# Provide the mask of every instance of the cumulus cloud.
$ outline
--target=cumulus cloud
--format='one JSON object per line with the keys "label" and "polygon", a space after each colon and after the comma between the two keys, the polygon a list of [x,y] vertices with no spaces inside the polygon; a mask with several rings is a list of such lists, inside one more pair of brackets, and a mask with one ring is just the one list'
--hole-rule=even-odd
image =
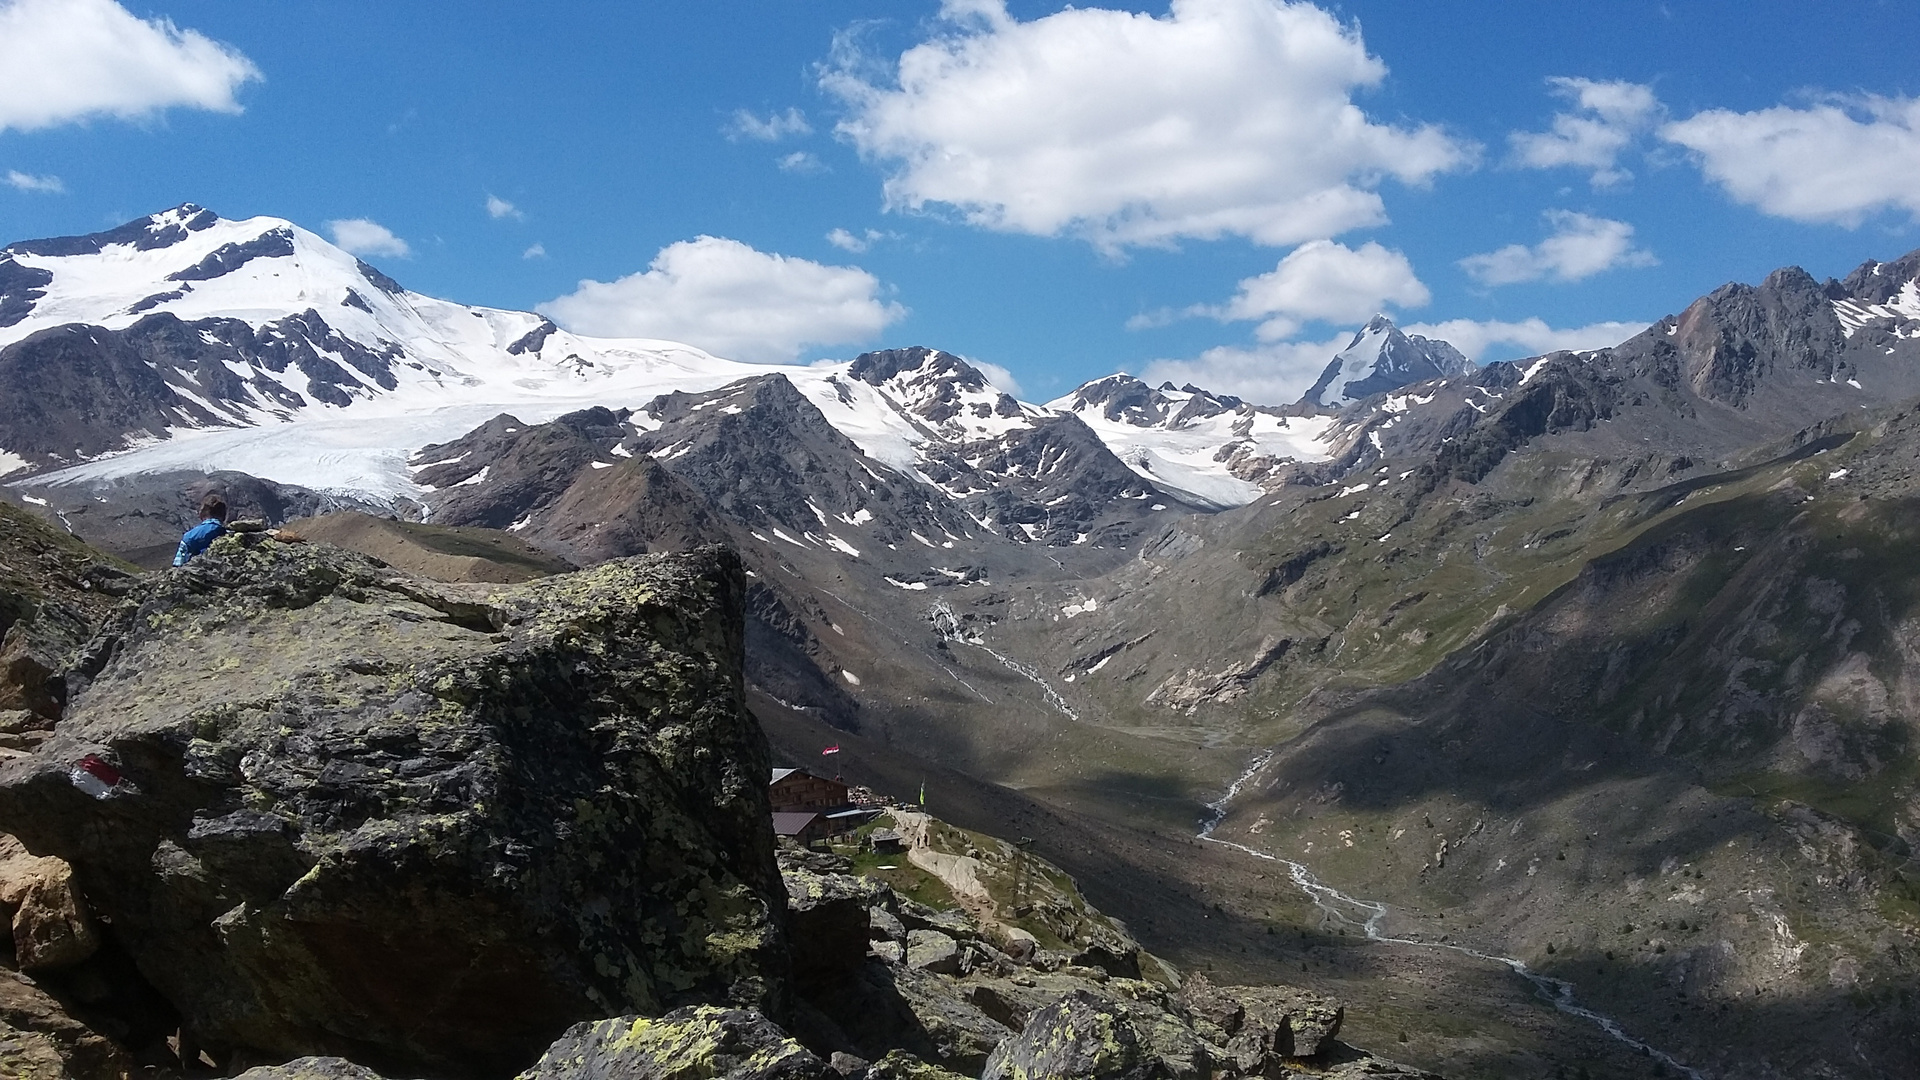
{"label": "cumulus cloud", "polygon": [[328,221],[327,227],[336,245],[357,256],[408,258],[412,253],[410,246],[387,228],[369,219],[360,218]]}
{"label": "cumulus cloud", "polygon": [[1273,271],[1240,281],[1237,294],[1221,307],[1195,310],[1227,320],[1262,320],[1256,333],[1265,342],[1293,336],[1307,321],[1360,322],[1388,306],[1411,308],[1428,304],[1431,295],[1403,254],[1370,241],[1356,250],[1328,240],[1317,240],[1301,246],[1282,259]]}
{"label": "cumulus cloud", "polygon": [[[1269,342],[1250,347],[1224,346],[1207,350],[1195,358],[1157,360],[1147,365],[1140,377],[1151,383],[1195,384],[1206,389],[1234,394],[1256,403],[1283,404],[1297,401],[1339,351],[1349,345],[1353,334],[1349,331],[1325,340]],[[1515,322],[1459,319],[1402,326],[1405,333],[1447,341],[1477,363],[1516,358],[1563,350],[1586,351],[1614,346],[1647,328],[1646,322],[1610,321],[1557,329],[1538,317]]]}
{"label": "cumulus cloud", "polygon": [[1140,378],[1152,384],[1171,382],[1177,385],[1193,384],[1209,390],[1232,394],[1259,404],[1285,404],[1295,402],[1316,380],[1333,356],[1350,342],[1352,335],[1351,331],[1323,341],[1265,343],[1251,348],[1224,346],[1210,349],[1190,360],[1167,359],[1152,361],[1143,371]]}
{"label": "cumulus cloud", "polygon": [[850,109],[838,132],[889,172],[884,190],[890,208],[955,207],[974,225],[1016,233],[1082,236],[1105,250],[1238,235],[1271,246],[1296,243],[1387,220],[1377,186],[1387,176],[1412,185],[1471,163],[1477,150],[1434,127],[1375,123],[1352,100],[1353,93],[1381,83],[1386,66],[1367,53],[1358,30],[1309,3],[1274,0],[1174,0],[1165,17],[1096,8],[1069,9],[1025,23],[1008,14],[1003,0],[946,0],[946,32],[905,52],[884,82],[843,49],[822,83]]}
{"label": "cumulus cloud", "polygon": [[513,203],[489,193],[484,204],[490,218],[497,220],[508,219],[523,220],[525,215]]}
{"label": "cumulus cloud", "polygon": [[968,364],[980,371],[995,388],[1020,399],[1024,392],[1019,382],[1009,369],[997,364],[970,358],[964,358]]}
{"label": "cumulus cloud", "polygon": [[1619,156],[1638,136],[1654,127],[1664,110],[1649,86],[1625,81],[1600,81],[1571,77],[1553,77],[1546,80],[1554,94],[1573,103],[1575,111],[1556,113],[1547,132],[1510,132],[1510,164],[1518,167],[1542,169],[1572,167],[1590,170],[1590,183],[1596,187],[1608,187],[1630,179],[1632,174],[1618,165]]}
{"label": "cumulus cloud", "polygon": [[1404,332],[1447,341],[1464,354],[1479,363],[1537,355],[1560,350],[1587,351],[1612,347],[1645,330],[1649,322],[1605,321],[1577,327],[1555,328],[1536,316],[1519,322],[1458,319],[1402,327]]}
{"label": "cumulus cloud", "polygon": [[547,253],[543,243],[536,242],[524,250],[521,257],[525,260],[539,259],[547,257]]}
{"label": "cumulus cloud", "polygon": [[685,342],[723,356],[746,361],[789,362],[808,347],[860,343],[906,315],[905,307],[880,298],[881,282],[857,267],[838,267],[761,251],[731,239],[703,236],[662,248],[646,270],[608,283],[584,279],[574,292],[539,306],[538,310],[574,332],[599,336],[660,338]]}
{"label": "cumulus cloud", "polygon": [[8,170],[3,181],[10,187],[23,192],[45,194],[54,194],[65,193],[64,183],[58,176],[30,174],[16,170]]}
{"label": "cumulus cloud", "polygon": [[1781,106],[1743,113],[1718,108],[1661,127],[1660,137],[1691,150],[1704,174],[1735,199],[1770,215],[1803,222],[1858,226],[1871,215],[1884,210],[1902,211],[1920,221],[1920,99],[1865,96],[1822,101],[1803,108]]}
{"label": "cumulus cloud", "polygon": [[0,130],[34,130],[101,116],[135,120],[176,106],[234,113],[241,109],[234,96],[240,85],[261,78],[258,68],[240,52],[162,18],[143,21],[112,0],[15,0],[0,3],[0,72]]}
{"label": "cumulus cloud", "polygon": [[1545,219],[1554,230],[1550,236],[1535,246],[1515,244],[1460,260],[1459,265],[1479,284],[1493,286],[1548,279],[1560,282],[1576,282],[1613,268],[1657,266],[1658,260],[1651,252],[1633,246],[1634,227],[1628,223],[1565,210],[1546,211]]}
{"label": "cumulus cloud", "polygon": [[763,119],[746,110],[736,110],[723,132],[732,141],[743,139],[772,142],[792,136],[803,136],[811,134],[813,129],[799,109],[790,107],[785,113],[774,113]]}

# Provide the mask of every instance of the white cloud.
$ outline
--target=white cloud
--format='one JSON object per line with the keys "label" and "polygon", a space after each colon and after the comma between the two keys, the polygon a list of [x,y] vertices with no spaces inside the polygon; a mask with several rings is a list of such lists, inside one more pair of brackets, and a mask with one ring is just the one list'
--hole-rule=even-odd
{"label": "white cloud", "polygon": [[536,242],[523,251],[522,258],[527,260],[538,259],[547,257],[547,253],[543,243]]}
{"label": "white cloud", "polygon": [[[1140,377],[1154,385],[1168,380],[1178,385],[1191,383],[1213,391],[1234,394],[1256,403],[1281,404],[1296,402],[1321,374],[1331,359],[1352,340],[1351,330],[1323,341],[1292,341],[1265,343],[1250,348],[1226,346],[1206,350],[1193,360],[1157,360],[1147,365]],[[1611,347],[1647,329],[1646,322],[1601,322],[1579,327],[1555,328],[1538,317],[1516,322],[1459,319],[1402,326],[1404,333],[1447,341],[1476,362],[1532,356],[1563,349],[1581,351]]]}
{"label": "white cloud", "polygon": [[1140,378],[1153,385],[1168,381],[1178,385],[1193,384],[1212,391],[1231,394],[1259,404],[1283,404],[1295,402],[1316,380],[1333,356],[1352,339],[1350,331],[1325,341],[1268,343],[1252,348],[1225,346],[1213,348],[1190,360],[1156,360],[1147,365]]}
{"label": "white cloud", "polygon": [[489,193],[484,204],[490,218],[497,220],[506,219],[523,220],[525,216],[512,202],[498,197]]}
{"label": "white cloud", "polygon": [[412,253],[410,246],[384,226],[368,219],[337,219],[326,223],[336,245],[357,256],[409,258]]}
{"label": "white cloud", "polygon": [[827,171],[827,168],[814,153],[803,151],[794,151],[775,160],[781,171],[807,175],[816,174]]}
{"label": "white cloud", "polygon": [[101,116],[135,120],[174,106],[233,113],[242,111],[233,94],[241,85],[262,77],[248,57],[193,30],[182,30],[166,19],[141,20],[112,0],[12,0],[0,6],[0,129],[34,130]]}
{"label": "white cloud", "polygon": [[967,363],[981,372],[995,388],[1020,399],[1024,392],[1019,382],[1010,370],[1000,365],[965,357]]}
{"label": "white cloud", "polygon": [[1825,101],[1806,108],[1779,106],[1748,113],[1712,109],[1661,127],[1660,137],[1692,150],[1703,173],[1736,200],[1770,215],[1805,222],[1858,226],[1870,215],[1883,210],[1901,210],[1920,221],[1920,99],[1868,96]]}
{"label": "white cloud", "polygon": [[784,113],[774,113],[763,119],[746,110],[736,110],[723,132],[730,140],[737,141],[743,138],[772,142],[791,136],[803,136],[811,134],[813,130],[800,110],[791,107]]}
{"label": "white cloud", "polygon": [[1609,187],[1631,178],[1631,173],[1618,166],[1618,158],[1637,136],[1651,128],[1665,111],[1649,86],[1623,81],[1599,81],[1570,77],[1551,77],[1547,81],[1553,93],[1574,103],[1577,111],[1556,113],[1548,132],[1510,132],[1510,164],[1520,167],[1542,169],[1573,167],[1591,170],[1590,181],[1594,187]]}
{"label": "white cloud", "polygon": [[47,194],[59,194],[65,191],[64,183],[58,176],[29,174],[16,170],[9,170],[3,180],[7,185],[22,192]]}
{"label": "white cloud", "polygon": [[1576,282],[1613,268],[1657,266],[1658,260],[1651,252],[1632,246],[1634,227],[1628,223],[1565,210],[1552,210],[1543,215],[1555,231],[1539,244],[1532,247],[1516,244],[1461,259],[1458,264],[1479,284],[1493,286],[1551,278],[1559,282]]}
{"label": "white cloud", "polygon": [[1106,250],[1236,235],[1273,245],[1296,243],[1386,221],[1383,203],[1375,189],[1386,176],[1414,185],[1470,163],[1476,150],[1431,126],[1399,127],[1373,122],[1351,99],[1352,92],[1380,84],[1386,66],[1366,53],[1359,31],[1311,4],[1260,0],[1173,0],[1165,18],[1098,8],[1069,9],[1026,23],[1012,17],[1001,0],[947,0],[942,10],[950,30],[900,56],[892,85],[881,85],[844,51],[822,85],[848,105],[851,115],[836,129],[869,159],[887,164],[886,198],[891,208],[957,207],[972,224],[1008,232],[1082,236]]}
{"label": "white cloud", "polygon": [[860,233],[855,233],[843,228],[835,228],[826,235],[828,242],[838,248],[853,253],[864,253],[878,243],[885,240],[897,240],[901,238],[899,233],[869,228]]}
{"label": "white cloud", "polygon": [[1317,240],[1301,246],[1283,258],[1271,272],[1242,280],[1235,296],[1218,308],[1192,309],[1194,314],[1210,314],[1225,320],[1263,320],[1257,332],[1262,341],[1276,341],[1293,335],[1308,321],[1352,322],[1364,320],[1387,306],[1418,307],[1430,302],[1430,294],[1403,254],[1370,241],[1356,250],[1328,240]]}
{"label": "white cloud", "polygon": [[858,268],[830,266],[795,257],[765,253],[732,239],[703,236],[662,248],[645,271],[607,283],[583,279],[576,291],[539,306],[538,310],[575,332],[600,336],[661,338],[689,343],[722,356],[747,361],[780,362],[793,361],[808,346],[862,343],[907,314],[900,304],[880,299],[881,284],[874,276]]}
{"label": "white cloud", "polygon": [[1464,354],[1479,363],[1537,355],[1560,350],[1587,351],[1612,347],[1645,330],[1648,322],[1613,321],[1599,322],[1579,327],[1555,328],[1536,316],[1519,322],[1455,319],[1437,323],[1408,325],[1402,328],[1404,332],[1447,341]]}

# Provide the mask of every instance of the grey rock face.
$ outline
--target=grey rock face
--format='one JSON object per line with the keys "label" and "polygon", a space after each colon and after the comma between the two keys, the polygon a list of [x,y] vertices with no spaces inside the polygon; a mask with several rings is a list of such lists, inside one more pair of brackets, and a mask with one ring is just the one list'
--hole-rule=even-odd
{"label": "grey rock face", "polygon": [[[0,827],[71,863],[86,897],[206,1046],[343,1055],[385,1067],[494,1075],[532,1060],[568,1023],[708,1001],[780,1008],[787,985],[778,914],[785,904],[766,823],[764,742],[742,701],[740,566],[729,553],[642,557],[559,578],[488,590],[433,586],[319,545],[249,545],[231,536],[188,568],[148,579],[68,679],[78,690],[54,739],[0,772]],[[87,753],[110,762],[127,783],[95,799],[68,776]]]}
{"label": "grey rock face", "polygon": [[[352,403],[352,391],[398,386],[391,369],[400,347],[369,348],[339,334],[312,308],[258,328],[234,319],[203,319],[188,323],[167,312],[151,314],[121,331],[74,323],[41,331],[0,349],[0,444],[35,463],[49,464],[123,448],[131,437],[165,437],[170,427],[240,425],[262,412],[306,408],[309,398],[341,407]],[[265,374],[287,372],[291,367],[306,378],[304,396]],[[232,365],[254,368],[252,377],[236,374]]]}
{"label": "grey rock face", "polygon": [[23,266],[9,256],[0,253],[0,327],[11,326],[26,318],[32,311],[36,301],[45,295],[44,287],[51,283],[53,276],[49,271],[39,268]]}

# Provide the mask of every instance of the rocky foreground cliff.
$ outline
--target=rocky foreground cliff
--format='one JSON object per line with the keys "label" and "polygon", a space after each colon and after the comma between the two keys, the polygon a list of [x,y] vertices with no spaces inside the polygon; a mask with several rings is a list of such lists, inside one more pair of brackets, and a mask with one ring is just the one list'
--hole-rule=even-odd
{"label": "rocky foreground cliff", "polygon": [[212,1067],[278,1077],[1054,1077],[1420,1076],[1338,1043],[1339,1006],[1301,991],[1182,983],[1117,930],[1038,942],[983,916],[921,905],[827,854],[776,851],[768,820],[766,742],[742,698],[744,572],[724,549],[617,560],[586,571],[507,586],[434,584],[325,545],[231,536],[189,567],[136,578],[10,512],[4,653],[40,657],[0,674],[12,729],[0,780],[0,891],[14,922],[12,969],[0,976],[0,1062],[15,1076],[95,1078]]}

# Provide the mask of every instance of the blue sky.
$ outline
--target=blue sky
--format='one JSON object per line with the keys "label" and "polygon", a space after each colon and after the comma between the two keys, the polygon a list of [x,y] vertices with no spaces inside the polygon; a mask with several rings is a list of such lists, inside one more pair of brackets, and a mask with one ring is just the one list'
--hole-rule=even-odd
{"label": "blue sky", "polygon": [[1798,263],[1821,277],[1920,247],[1920,59],[1911,47],[1911,6],[1868,1],[1825,10],[1787,2],[1581,5],[1385,0],[1328,5],[1226,0],[1085,7],[989,0],[749,0],[725,4],[577,4],[0,0],[0,117],[0,236],[11,239],[87,231],[190,200],[233,218],[267,213],[343,237],[411,289],[464,302],[544,310],[582,332],[657,334],[752,360],[843,357],[876,345],[933,344],[1004,369],[1037,401],[1121,368],[1279,401],[1296,396],[1343,337],[1377,308],[1451,338],[1484,361],[1606,342],[1725,282]]}

